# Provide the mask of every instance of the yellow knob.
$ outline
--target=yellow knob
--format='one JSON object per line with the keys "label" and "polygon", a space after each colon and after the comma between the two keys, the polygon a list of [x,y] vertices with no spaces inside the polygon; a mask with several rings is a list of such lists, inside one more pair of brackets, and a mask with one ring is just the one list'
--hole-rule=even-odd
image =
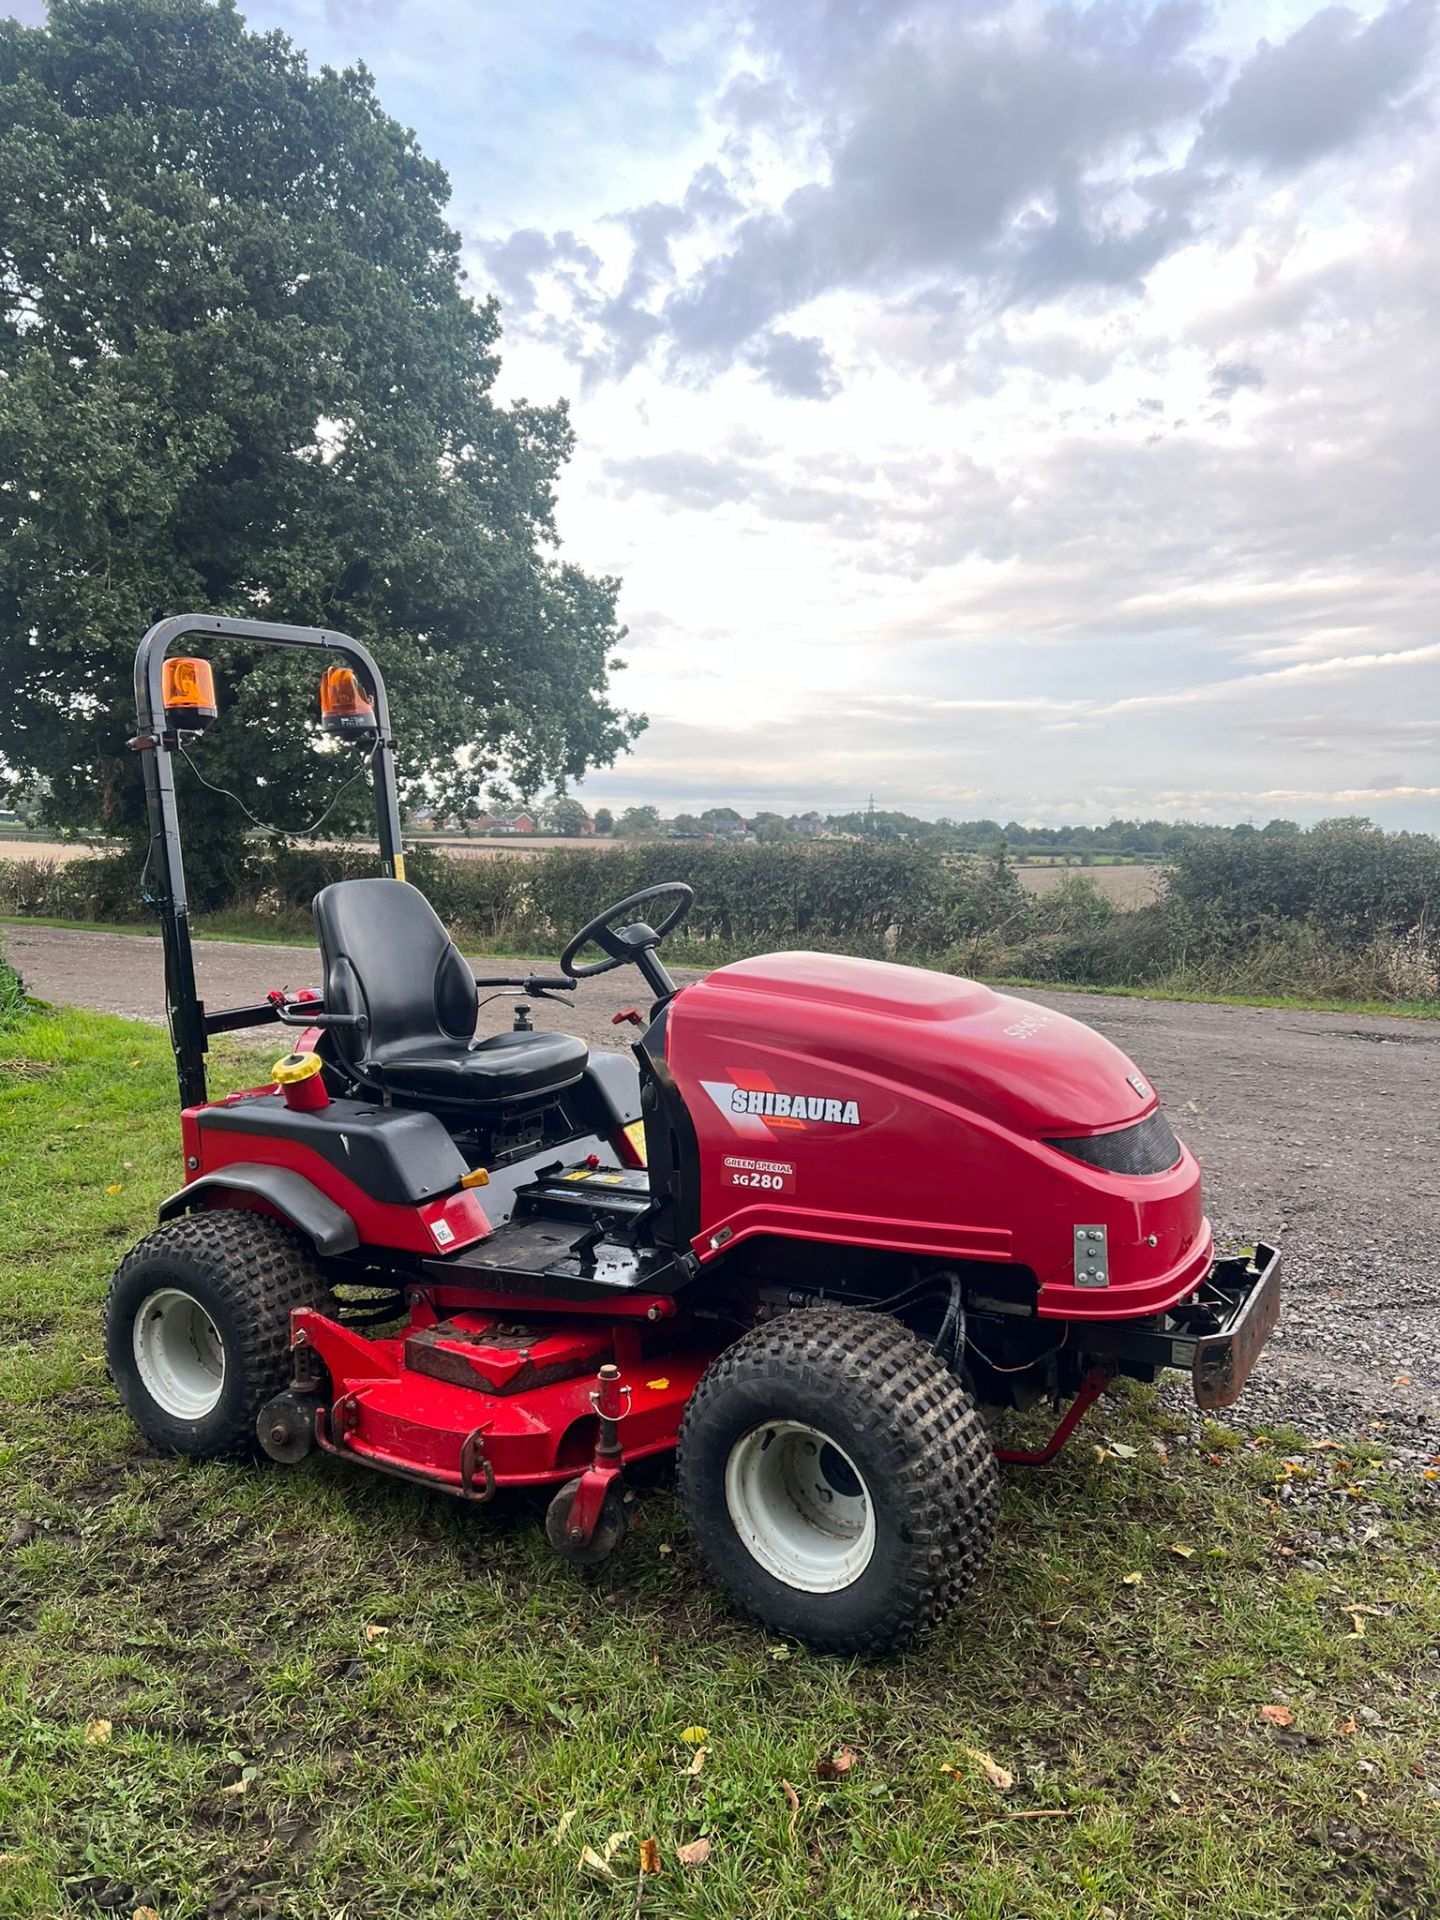
{"label": "yellow knob", "polygon": [[272,1080],[275,1085],[283,1086],[303,1082],[321,1071],[323,1064],[318,1054],[312,1051],[290,1053],[275,1063],[272,1069]]}

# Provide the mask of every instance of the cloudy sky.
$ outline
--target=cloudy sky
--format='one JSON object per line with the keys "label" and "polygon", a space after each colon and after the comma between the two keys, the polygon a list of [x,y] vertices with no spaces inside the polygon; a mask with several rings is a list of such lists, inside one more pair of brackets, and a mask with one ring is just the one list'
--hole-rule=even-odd
{"label": "cloudy sky", "polygon": [[249,21],[286,29],[318,61],[368,63],[386,104],[449,171],[473,286],[500,294],[506,323],[505,395],[570,398],[581,445],[561,496],[561,531],[574,558],[623,577],[628,666],[620,691],[653,722],[631,758],[584,787],[589,802],[844,808],[866,801],[928,813],[1095,821],[1116,812],[1231,819],[1366,812],[1388,825],[1440,827],[1440,609],[1438,605],[1440,157],[1435,131],[1438,0],[1318,8],[1307,0],[1095,0],[1095,5],[883,0],[250,0]]}

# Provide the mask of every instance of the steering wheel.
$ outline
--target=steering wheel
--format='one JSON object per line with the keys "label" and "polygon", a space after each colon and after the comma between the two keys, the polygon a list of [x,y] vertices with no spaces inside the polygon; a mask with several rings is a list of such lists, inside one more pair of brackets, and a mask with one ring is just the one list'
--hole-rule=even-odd
{"label": "steering wheel", "polygon": [[[587,922],[571,940],[558,961],[563,973],[577,980],[601,975],[628,963],[638,963],[686,918],[694,902],[694,890],[687,883],[673,882],[649,887],[624,898]],[[653,901],[674,896],[675,904],[656,928],[642,920],[616,928],[612,923]],[[577,965],[574,957],[592,941],[606,953],[606,959]]]}

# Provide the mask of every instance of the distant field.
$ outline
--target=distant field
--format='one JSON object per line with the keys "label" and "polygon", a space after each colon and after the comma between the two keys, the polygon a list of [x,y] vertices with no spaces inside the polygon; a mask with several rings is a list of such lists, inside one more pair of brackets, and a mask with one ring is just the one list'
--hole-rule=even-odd
{"label": "distant field", "polygon": [[1149,904],[1159,897],[1165,885],[1163,869],[1155,866],[1135,864],[1082,867],[1031,866],[1016,865],[1016,879],[1030,892],[1039,895],[1052,892],[1071,876],[1083,878],[1122,908],[1134,908]]}
{"label": "distant field", "polygon": [[[1164,884],[1161,868],[1142,865],[1113,865],[1088,868],[1016,865],[1016,875],[1022,886],[1036,895],[1051,892],[1073,873],[1090,881],[1097,889],[1125,909],[1148,904],[1159,896]],[[406,843],[411,847],[433,849],[458,858],[470,859],[496,855],[532,859],[552,849],[601,852],[620,851],[636,843],[624,838],[566,838],[558,836],[467,838],[415,836]],[[0,835],[0,859],[51,861],[62,864],[108,851],[98,841],[79,844],[39,840],[20,835]]]}
{"label": "distant field", "polygon": [[0,860],[27,861],[47,861],[62,865],[80,859],[104,854],[113,850],[107,844],[96,841],[81,843],[66,843],[33,839],[27,835],[0,835]]}

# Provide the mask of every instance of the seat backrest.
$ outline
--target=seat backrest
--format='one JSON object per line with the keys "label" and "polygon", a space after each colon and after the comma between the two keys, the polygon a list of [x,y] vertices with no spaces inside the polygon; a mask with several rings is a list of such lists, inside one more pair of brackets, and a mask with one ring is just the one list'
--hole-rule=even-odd
{"label": "seat backrest", "polygon": [[476,1028],[477,996],[473,974],[424,896],[409,883],[379,877],[342,881],[326,887],[314,898],[313,913],[325,971],[324,996],[326,1011],[363,1013],[368,1027],[332,1029],[338,1053],[348,1065],[383,1064],[386,1053],[400,1043],[420,1041],[469,1042]]}

